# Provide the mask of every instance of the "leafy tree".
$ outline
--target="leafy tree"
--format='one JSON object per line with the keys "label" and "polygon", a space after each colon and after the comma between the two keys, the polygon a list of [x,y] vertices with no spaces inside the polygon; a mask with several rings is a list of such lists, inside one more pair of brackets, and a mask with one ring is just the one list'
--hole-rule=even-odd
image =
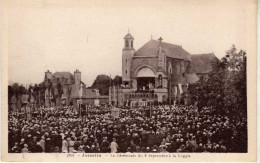
{"label": "leafy tree", "polygon": [[116,86],[120,86],[122,83],[122,77],[117,75],[116,75],[114,79],[113,80],[113,84]]}
{"label": "leafy tree", "polygon": [[26,88],[22,85],[21,85],[18,83],[14,83],[13,85],[9,85],[8,88],[8,103],[10,104],[11,99],[14,95],[14,98],[15,96],[17,103],[16,102],[17,105],[18,110],[21,106],[21,100],[20,102],[21,95],[25,94],[26,92]]}
{"label": "leafy tree", "polygon": [[58,82],[57,86],[58,94],[58,98],[59,104],[57,105],[60,105],[61,99],[63,93],[63,89],[61,83],[62,82]]}
{"label": "leafy tree", "polygon": [[92,88],[98,89],[100,94],[103,95],[107,95],[109,94],[109,90],[111,79],[109,76],[105,75],[98,75],[95,80],[91,87]]}
{"label": "leafy tree", "polygon": [[226,52],[226,56],[219,61],[212,63],[213,69],[207,76],[202,76],[198,82],[190,86],[189,89],[191,96],[192,101],[196,101],[199,108],[206,106],[214,106],[216,112],[222,114],[227,114],[233,117],[234,116],[241,117],[246,115],[247,106],[246,85],[246,53],[240,49],[239,53],[234,45],[232,48]]}
{"label": "leafy tree", "polygon": [[8,85],[8,103],[9,105],[12,97],[13,97],[14,93],[13,87],[10,85]]}
{"label": "leafy tree", "polygon": [[40,105],[44,105],[45,103],[45,93],[46,87],[44,83],[40,83],[38,86],[39,96],[39,103]]}
{"label": "leafy tree", "polygon": [[226,56],[222,58],[219,62],[212,63],[213,67],[213,71],[206,76],[200,78],[199,82],[192,84],[189,88],[192,100],[197,102],[199,108],[206,106],[213,106],[214,112],[217,114],[223,114],[228,116],[233,123],[238,124],[242,124],[241,127],[237,128],[237,132],[238,142],[235,146],[236,146],[236,152],[247,152],[247,89],[246,66],[246,52],[242,50],[238,51],[234,45],[226,52]]}

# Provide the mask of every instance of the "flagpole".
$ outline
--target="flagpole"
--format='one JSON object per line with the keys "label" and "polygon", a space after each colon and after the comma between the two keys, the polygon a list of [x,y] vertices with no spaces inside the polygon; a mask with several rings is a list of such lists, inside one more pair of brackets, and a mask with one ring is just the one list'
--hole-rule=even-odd
{"label": "flagpole", "polygon": [[112,102],[112,94],[111,81],[111,73],[110,76],[110,80],[109,93],[109,103],[111,106]]}
{"label": "flagpole", "polygon": [[151,112],[152,114],[151,107],[151,100],[150,87],[150,81],[149,84],[149,90],[148,88],[149,99],[150,113],[150,120],[151,118]]}

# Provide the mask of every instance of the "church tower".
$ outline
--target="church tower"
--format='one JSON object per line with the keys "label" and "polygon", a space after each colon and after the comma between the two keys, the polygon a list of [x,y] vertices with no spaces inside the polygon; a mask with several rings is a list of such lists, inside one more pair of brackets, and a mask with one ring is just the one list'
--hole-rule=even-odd
{"label": "church tower", "polygon": [[133,41],[134,39],[132,35],[128,32],[128,33],[124,38],[125,44],[124,42],[124,47],[122,51],[122,81],[124,86],[129,88],[130,86],[131,88],[131,82],[130,71],[132,58],[135,52],[135,49],[133,47]]}

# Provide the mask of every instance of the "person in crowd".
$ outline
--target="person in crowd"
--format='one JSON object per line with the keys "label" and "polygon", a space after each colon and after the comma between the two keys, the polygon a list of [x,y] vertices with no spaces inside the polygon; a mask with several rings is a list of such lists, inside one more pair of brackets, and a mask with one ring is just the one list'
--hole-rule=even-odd
{"label": "person in crowd", "polygon": [[246,126],[247,122],[246,118],[235,118],[225,115],[216,113],[216,108],[212,107],[204,107],[199,109],[195,106],[176,105],[173,107],[163,105],[161,106],[152,106],[152,116],[146,116],[145,112],[145,108],[140,107],[126,108],[121,108],[119,118],[114,118],[108,106],[104,106],[100,107],[90,106],[87,114],[80,118],[79,108],[73,106],[55,107],[40,107],[30,118],[27,118],[24,109],[17,113],[9,111],[8,132],[8,146],[9,152],[16,153],[26,153],[30,152],[35,153],[71,153],[75,152],[80,153],[106,153],[110,152],[114,153],[119,152],[125,153],[142,152],[160,152],[164,153],[183,152],[240,152],[242,144],[246,144]]}
{"label": "person in crowd", "polygon": [[116,142],[116,138],[113,138],[113,140],[110,145],[111,153],[117,153],[118,151],[118,144]]}
{"label": "person in crowd", "polygon": [[28,146],[27,144],[24,144],[24,148],[22,148],[21,153],[29,153]]}

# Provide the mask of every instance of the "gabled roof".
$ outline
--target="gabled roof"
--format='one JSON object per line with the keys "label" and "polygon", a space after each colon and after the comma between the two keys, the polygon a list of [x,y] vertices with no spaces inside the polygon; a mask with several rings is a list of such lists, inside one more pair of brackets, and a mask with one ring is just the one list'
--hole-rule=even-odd
{"label": "gabled roof", "polygon": [[185,74],[184,77],[188,83],[193,84],[191,83],[196,83],[199,79],[199,77],[194,73],[192,74]]}
{"label": "gabled roof", "polygon": [[52,75],[56,78],[60,78],[64,77],[64,78],[68,79],[72,77],[73,79],[73,75],[69,72],[56,72]]}
{"label": "gabled roof", "polygon": [[[191,55],[180,46],[171,44],[169,43],[162,42],[163,50],[164,51],[166,56],[172,58],[187,60],[187,61],[191,61]],[[135,52],[134,56],[158,56],[158,52],[159,44],[160,42],[156,40],[151,40],[149,41],[139,49]]]}
{"label": "gabled roof", "polygon": [[212,61],[217,60],[219,59],[213,54],[215,53],[210,53],[208,54],[199,54],[191,55],[191,59],[192,59],[189,70],[189,73],[210,73],[208,72],[212,71]]}

